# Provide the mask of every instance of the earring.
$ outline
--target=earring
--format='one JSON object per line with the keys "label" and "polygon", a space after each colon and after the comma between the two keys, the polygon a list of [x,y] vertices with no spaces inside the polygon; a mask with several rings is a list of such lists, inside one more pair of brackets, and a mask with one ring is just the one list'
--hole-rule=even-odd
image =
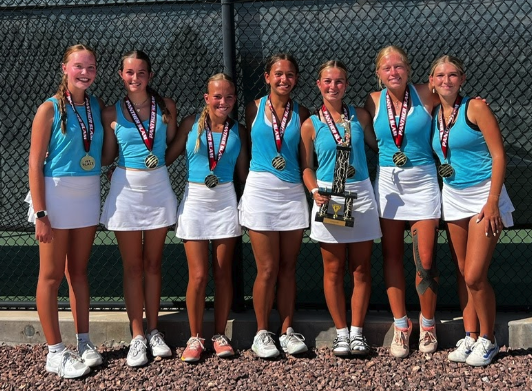
{"label": "earring", "polygon": [[462,92],[462,88],[461,84],[459,89],[460,93]]}
{"label": "earring", "polygon": [[435,88],[432,88],[432,93],[435,94],[436,93]]}

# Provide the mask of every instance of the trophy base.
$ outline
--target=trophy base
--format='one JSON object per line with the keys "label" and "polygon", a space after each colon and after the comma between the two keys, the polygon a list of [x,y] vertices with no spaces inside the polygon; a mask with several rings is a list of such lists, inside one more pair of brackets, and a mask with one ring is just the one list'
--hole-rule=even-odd
{"label": "trophy base", "polygon": [[354,218],[352,217],[348,218],[344,218],[344,217],[339,215],[335,217],[334,216],[334,215],[328,213],[324,215],[320,215],[319,213],[316,213],[315,217],[315,221],[321,222],[325,224],[328,224],[340,226],[353,227],[354,225]]}

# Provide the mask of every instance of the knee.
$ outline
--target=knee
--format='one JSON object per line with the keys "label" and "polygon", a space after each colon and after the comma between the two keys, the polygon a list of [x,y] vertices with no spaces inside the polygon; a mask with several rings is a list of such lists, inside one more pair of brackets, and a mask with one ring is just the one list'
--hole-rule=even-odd
{"label": "knee", "polygon": [[127,279],[142,279],[144,275],[144,268],[141,262],[136,262],[134,263],[124,263],[124,278]]}
{"label": "knee", "polygon": [[66,273],[67,278],[71,285],[81,284],[88,283],[88,277],[86,271],[87,270],[68,270]]}
{"label": "knee", "polygon": [[371,282],[371,266],[369,262],[358,265],[354,270],[353,275],[353,276],[355,283],[358,282],[366,283],[367,282]]}
{"label": "knee", "polygon": [[285,262],[280,265],[279,272],[279,278],[286,279],[291,279],[295,277],[296,267],[296,262]]}
{"label": "knee", "polygon": [[144,261],[144,272],[147,274],[151,274],[160,275],[161,273],[161,260],[159,259],[154,259],[146,258]]}
{"label": "knee", "polygon": [[344,276],[344,268],[339,265],[329,265],[324,271],[324,282],[330,284],[343,284]]}
{"label": "knee", "polygon": [[464,280],[466,285],[470,291],[478,291],[482,289],[484,284],[487,280],[477,273],[468,273],[466,272],[464,276]]}
{"label": "knee", "polygon": [[189,273],[189,286],[200,290],[206,289],[206,286],[208,282],[208,272],[203,271],[205,270],[199,270],[201,271],[196,271],[192,273]]}
{"label": "knee", "polygon": [[276,282],[279,272],[279,266],[273,264],[275,263],[271,262],[266,265],[264,265],[258,270],[257,275],[257,280],[270,284],[274,284]]}

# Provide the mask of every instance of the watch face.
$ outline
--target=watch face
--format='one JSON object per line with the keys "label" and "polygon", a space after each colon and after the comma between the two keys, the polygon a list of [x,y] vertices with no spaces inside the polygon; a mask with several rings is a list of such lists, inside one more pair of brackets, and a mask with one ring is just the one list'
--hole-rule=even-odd
{"label": "watch face", "polygon": [[39,218],[45,217],[48,214],[44,211],[39,211],[37,212],[36,213],[36,217]]}

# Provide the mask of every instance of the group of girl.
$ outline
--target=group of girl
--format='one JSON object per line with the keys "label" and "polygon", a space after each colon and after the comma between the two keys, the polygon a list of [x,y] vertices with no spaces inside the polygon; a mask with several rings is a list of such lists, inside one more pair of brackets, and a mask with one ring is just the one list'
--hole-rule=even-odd
{"label": "group of girl", "polygon": [[[209,269],[209,242],[211,247],[215,291],[213,348],[220,358],[235,355],[225,330],[232,300],[231,266],[234,247],[244,225],[248,230],[257,267],[252,298],[258,326],[251,349],[262,359],[280,355],[267,322],[275,302],[281,319],[280,349],[291,355],[307,351],[304,337],[293,329],[296,288],[295,269],[304,229],[311,225],[311,238],[319,242],[323,259],[325,299],[338,334],[332,346],[335,355],[365,355],[371,350],[362,332],[371,290],[371,253],[374,240],[382,237],[386,288],[394,319],[393,357],[407,357],[412,324],[406,315],[403,258],[405,222],[412,231],[417,289],[421,304],[419,350],[432,353],[437,347],[435,313],[438,279],[434,251],[441,205],[453,256],[458,268],[459,291],[466,333],[448,359],[473,365],[487,365],[499,350],[494,336],[495,298],[486,274],[501,228],[512,225],[512,205],[504,187],[505,154],[497,120],[483,101],[459,96],[465,77],[462,62],[447,55],[433,62],[429,85],[409,84],[410,66],[404,50],[393,46],[382,49],[376,60],[376,76],[384,89],[369,95],[364,109],[347,105],[343,100],[348,84],[347,66],[338,61],[328,61],[319,68],[317,86],[324,100],[314,114],[290,98],[300,73],[295,59],[287,54],[274,55],[267,61],[264,77],[270,93],[246,106],[246,128],[230,118],[236,101],[235,85],[229,76],[217,73],[208,80],[201,113],[184,118],[178,128],[175,102],[161,96],[148,85],[153,75],[149,57],[139,50],[126,53],[121,60],[119,73],[127,95],[109,108],[86,92],[96,77],[96,54],[83,44],[67,48],[62,61],[63,79],[55,95],[40,106],[33,122],[29,163],[29,220],[34,222],[40,253],[40,269],[37,290],[37,308],[48,346],[46,370],[68,378],[81,377],[104,360],[89,338],[87,265],[98,222],[115,232],[123,262],[125,302],[133,336],[126,361],[132,367],[146,365],[148,349],[155,358],[173,355],[157,328],[161,286],[161,259],[168,226],[176,225],[176,236],[183,240],[189,272],[186,300],[191,336],[181,357],[184,362],[197,362],[205,348],[202,326]],[[350,147],[350,173],[344,188],[358,195],[353,205],[353,228],[314,221],[319,207],[342,213],[343,199],[321,190],[332,186],[338,143]],[[65,274],[69,284],[69,294],[77,335],[79,355],[65,348],[60,335],[57,308],[58,287]],[[178,208],[166,167],[184,153],[188,170],[185,191]],[[100,218],[100,167],[111,164],[118,157],[118,167],[109,176],[112,184]],[[347,320],[343,282],[346,257],[353,284],[350,329]],[[374,187],[370,184],[364,144],[379,152],[379,164]],[[441,197],[432,150],[439,156],[444,189]],[[238,205],[233,183],[234,175],[246,186]],[[310,218],[304,185],[314,200]],[[146,313],[146,330],[143,325],[143,309]]]}

